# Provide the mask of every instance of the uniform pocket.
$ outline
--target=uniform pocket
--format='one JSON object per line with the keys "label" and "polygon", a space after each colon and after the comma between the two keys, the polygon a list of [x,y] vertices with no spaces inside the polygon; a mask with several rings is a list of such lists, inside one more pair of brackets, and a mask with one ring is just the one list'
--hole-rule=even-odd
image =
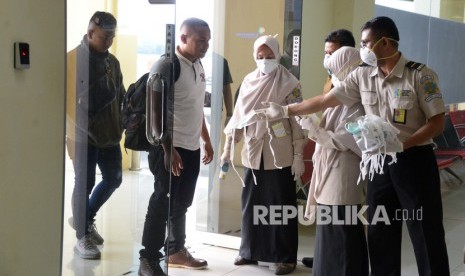
{"label": "uniform pocket", "polygon": [[361,101],[363,105],[375,105],[377,102],[377,95],[376,93],[367,91],[367,92],[362,91],[361,94]]}
{"label": "uniform pocket", "polygon": [[395,109],[403,109],[407,110],[412,108],[414,104],[414,99],[408,98],[394,98],[392,101],[392,107]]}

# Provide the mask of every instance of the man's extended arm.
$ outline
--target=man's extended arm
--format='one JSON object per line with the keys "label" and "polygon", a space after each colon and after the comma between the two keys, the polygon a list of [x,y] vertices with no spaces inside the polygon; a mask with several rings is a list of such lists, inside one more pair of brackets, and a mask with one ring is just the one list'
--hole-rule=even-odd
{"label": "man's extended arm", "polygon": [[342,104],[332,93],[328,93],[324,95],[321,95],[305,100],[300,103],[294,104],[288,106],[288,115],[293,116],[309,114],[315,113],[326,109],[327,108],[337,106]]}

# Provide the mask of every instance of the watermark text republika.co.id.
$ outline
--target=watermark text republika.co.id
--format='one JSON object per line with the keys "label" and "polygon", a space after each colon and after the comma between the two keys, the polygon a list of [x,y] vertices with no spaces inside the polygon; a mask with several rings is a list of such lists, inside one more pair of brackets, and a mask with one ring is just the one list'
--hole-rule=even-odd
{"label": "watermark text republika.co.id", "polygon": [[[304,213],[304,206],[300,206],[296,207],[291,205],[272,205],[268,206],[260,205],[254,205],[253,210],[253,225],[287,225],[289,220],[297,218],[300,224],[305,225],[310,225],[315,223],[319,225],[355,225],[359,224],[368,225],[375,225],[379,223],[387,225],[391,225],[393,221],[402,221],[417,220],[419,221],[423,219],[423,208],[413,209],[398,209],[394,210],[393,214],[389,215],[384,205],[372,207],[365,205],[358,206],[356,205],[334,206],[322,205],[312,206],[315,215],[310,219],[305,218]],[[367,217],[367,212],[374,208],[372,217],[369,221]]]}

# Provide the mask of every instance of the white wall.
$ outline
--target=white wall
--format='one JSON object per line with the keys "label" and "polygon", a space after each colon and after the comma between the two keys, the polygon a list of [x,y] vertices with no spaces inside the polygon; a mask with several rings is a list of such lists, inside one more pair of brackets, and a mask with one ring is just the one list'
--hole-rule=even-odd
{"label": "white wall", "polygon": [[[40,1],[22,0],[2,0],[0,12],[0,124],[1,131],[0,146],[0,275],[45,275],[49,276],[60,275],[64,170],[65,42],[65,0],[44,0]],[[16,40],[30,43],[30,52],[31,68],[23,71],[13,69],[13,44]]]}

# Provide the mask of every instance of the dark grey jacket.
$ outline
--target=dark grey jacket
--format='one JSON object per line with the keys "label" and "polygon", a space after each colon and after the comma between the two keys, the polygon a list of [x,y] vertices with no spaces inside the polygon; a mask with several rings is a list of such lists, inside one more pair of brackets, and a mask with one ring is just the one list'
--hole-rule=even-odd
{"label": "dark grey jacket", "polygon": [[85,142],[86,137],[89,144],[99,147],[107,147],[116,145],[120,142],[123,130],[121,123],[121,110],[123,98],[126,91],[123,84],[123,79],[119,62],[116,57],[108,52],[104,53],[98,53],[89,48],[88,42],[85,35],[80,45],[72,51],[76,51],[76,117],[75,121],[76,125],[76,141]]}

